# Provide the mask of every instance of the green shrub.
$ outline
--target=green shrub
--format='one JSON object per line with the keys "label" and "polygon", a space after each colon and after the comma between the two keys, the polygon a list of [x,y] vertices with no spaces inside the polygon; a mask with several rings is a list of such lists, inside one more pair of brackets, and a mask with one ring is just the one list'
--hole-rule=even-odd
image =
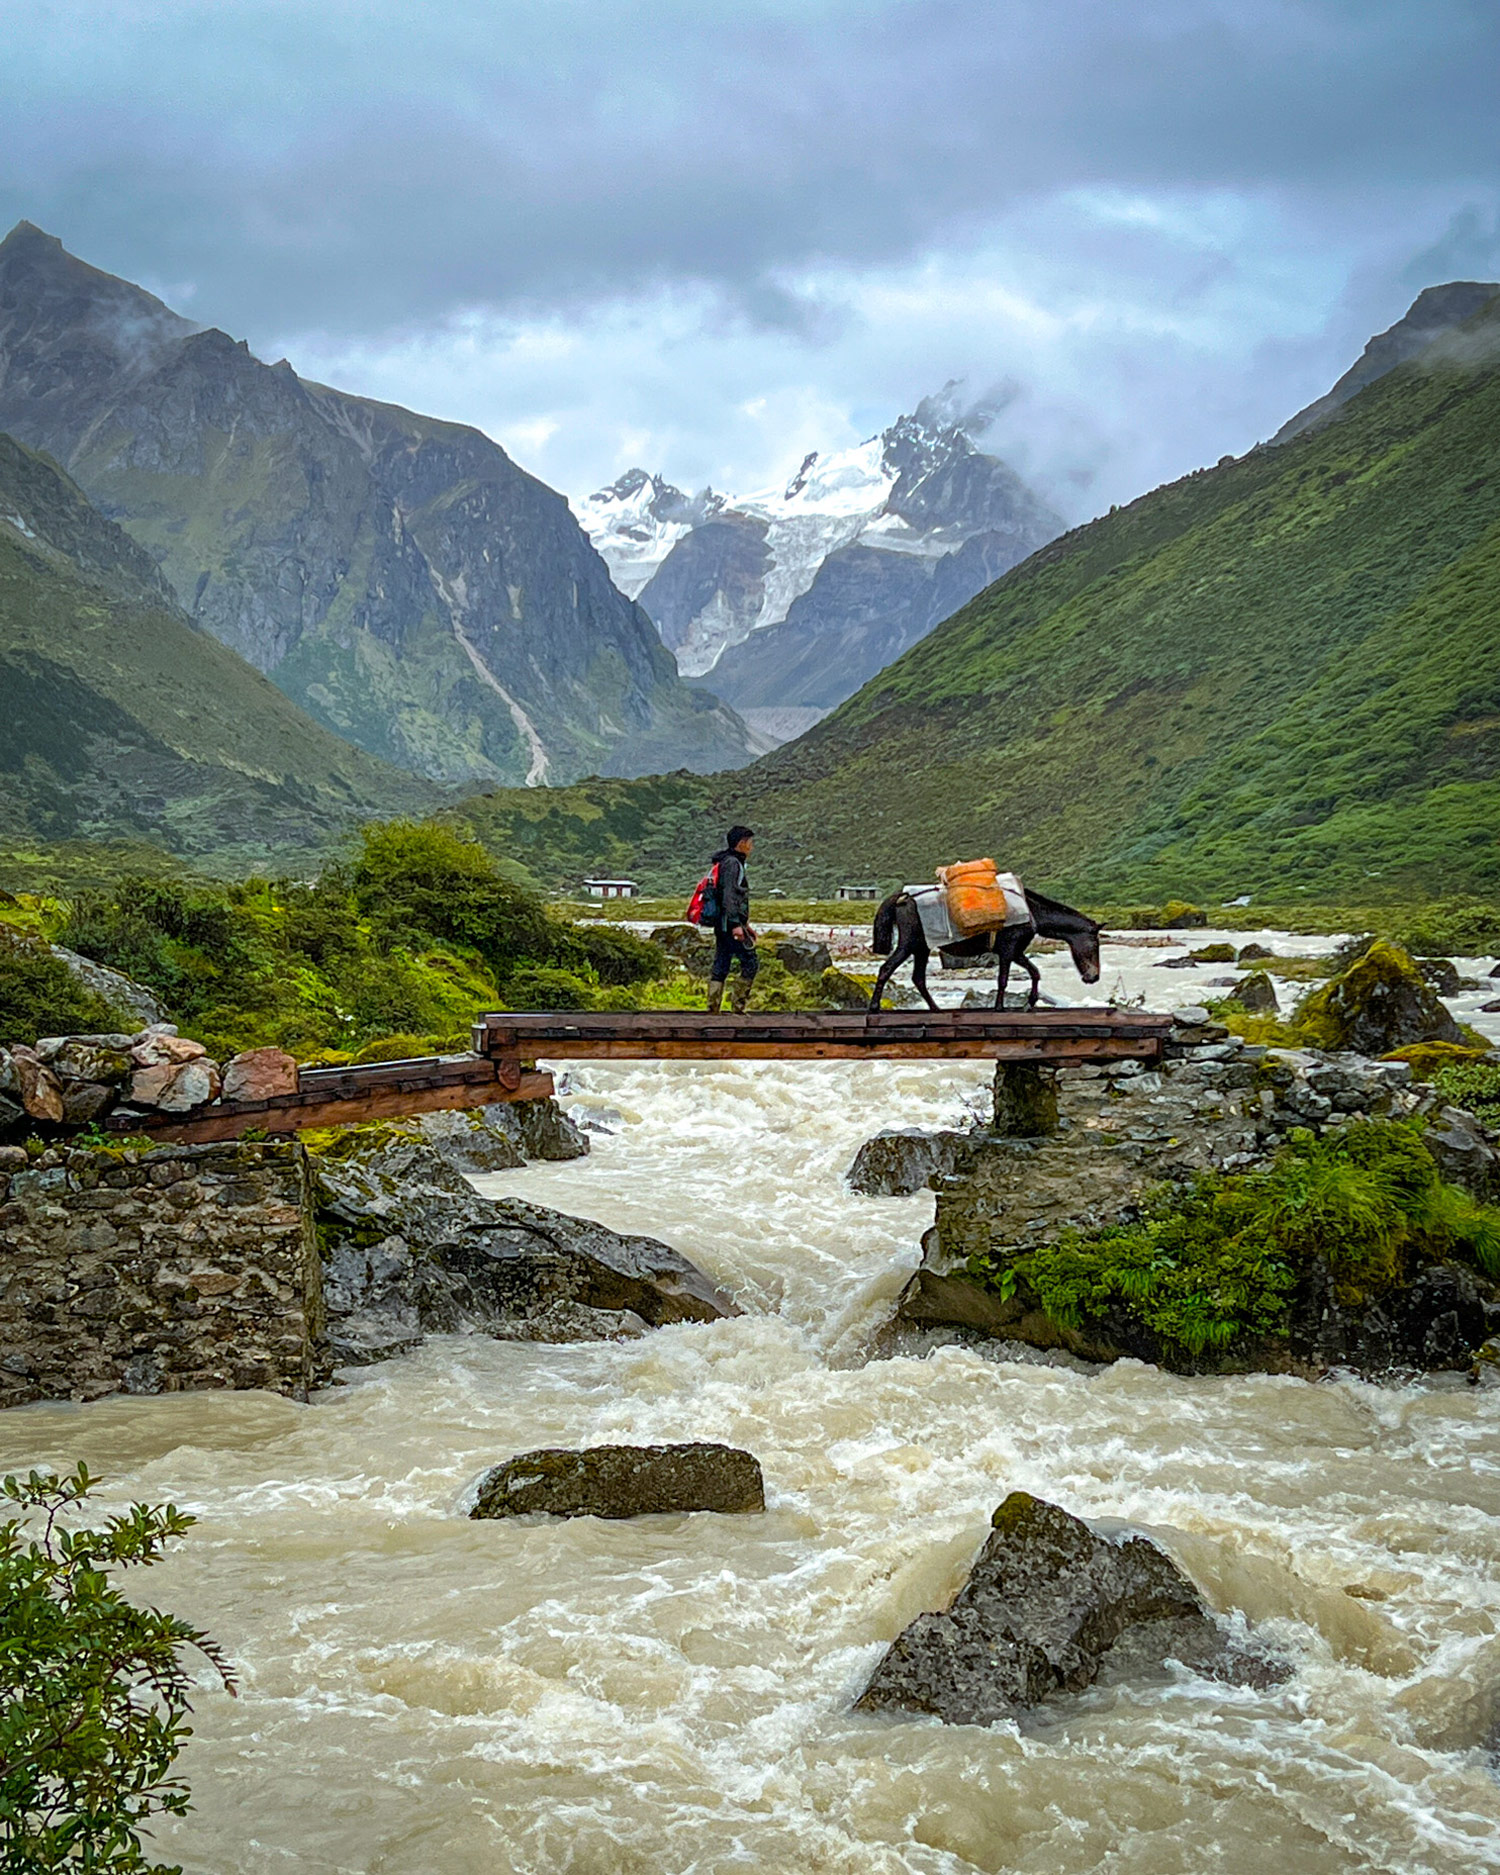
{"label": "green shrub", "polygon": [[1453,1256],[1474,1264],[1490,1277],[1500,1276],[1500,1211],[1443,1182],[1414,1122],[1356,1121],[1318,1138],[1305,1131],[1292,1134],[1266,1171],[1243,1175],[1202,1174],[1188,1184],[1157,1187],[1142,1203],[1140,1221],[1092,1233],[1064,1232],[1055,1243],[1016,1258],[973,1257],[969,1273],[1007,1295],[1024,1282],[1045,1312],[1062,1327],[1079,1331],[1121,1309],[1168,1347],[1194,1355],[1225,1349],[1245,1338],[1283,1333],[1290,1294],[1316,1259],[1327,1263],[1341,1301],[1355,1305],[1397,1283],[1415,1262]]}
{"label": "green shrub", "polygon": [[379,1038],[366,1044],[352,1054],[350,1058],[354,1064],[366,1064],[464,1052],[471,1048],[471,1035],[466,1032],[438,1035],[431,1034],[397,1033]]}
{"label": "green shrub", "polygon": [[242,976],[253,967],[251,935],[236,911],[223,896],[205,888],[189,888],[172,881],[138,877],[124,879],[114,892],[88,891],[78,894],[59,933],[59,942],[148,986],[166,1002],[174,1015],[189,1019],[212,1000],[222,979]]}
{"label": "green shrub", "polygon": [[587,1010],[595,1008],[595,986],[571,972],[548,966],[526,966],[514,972],[505,985],[506,999],[513,1009],[531,1011],[566,1010]]}
{"label": "green shrub", "polygon": [[117,1570],[152,1565],[196,1520],[174,1508],[137,1504],[95,1529],[70,1527],[93,1482],[81,1464],[70,1478],[32,1472],[26,1480],[5,1477],[0,1492],[21,1514],[0,1526],[0,1866],[14,1871],[119,1871],[123,1875],[181,1875],[145,1858],[140,1837],[153,1814],[183,1815],[189,1807],[189,1787],[169,1773],[191,1729],[186,1722],[193,1683],[184,1656],[190,1649],[207,1658],[231,1695],[235,1684],[220,1650],[205,1633],[168,1614],[134,1605],[110,1580]]}
{"label": "green shrub", "polygon": [[1439,900],[1425,907],[1416,919],[1400,933],[1397,942],[1408,951],[1422,956],[1486,956],[1500,953],[1500,905],[1471,897],[1456,896]]}
{"label": "green shrub", "polygon": [[1471,1058],[1438,1066],[1432,1076],[1432,1083],[1438,1093],[1449,1103],[1472,1111],[1489,1127],[1500,1131],[1500,1060],[1476,1060]]}
{"label": "green shrub", "polygon": [[504,875],[484,848],[439,824],[398,821],[367,827],[352,877],[355,902],[388,944],[441,941],[472,949],[502,978],[519,963],[547,957],[554,939],[541,900]]}
{"label": "green shrub", "polygon": [[16,1042],[32,1042],[40,1036],[82,1032],[132,1031],[137,1026],[134,1018],[123,1013],[84,986],[41,942],[0,928],[0,1045]]}
{"label": "green shrub", "polygon": [[672,970],[672,962],[660,947],[627,931],[596,925],[566,925],[561,928],[550,961],[564,969],[575,969],[580,965],[593,972],[601,984],[612,987],[628,987],[664,978]]}

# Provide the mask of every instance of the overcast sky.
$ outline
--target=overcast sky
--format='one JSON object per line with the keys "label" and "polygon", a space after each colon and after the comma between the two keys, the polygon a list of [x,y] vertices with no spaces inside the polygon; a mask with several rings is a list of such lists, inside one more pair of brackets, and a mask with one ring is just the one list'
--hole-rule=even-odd
{"label": "overcast sky", "polygon": [[0,0],[0,223],[29,217],[92,262],[145,283],[182,311],[326,381],[481,425],[538,475],[577,496],[635,463],[740,493],[785,476],[808,450],[858,441],[952,377],[1008,399],[989,441],[1077,519],[1264,436],[1336,377],[1424,284],[1500,275],[1500,0],[490,0]]}

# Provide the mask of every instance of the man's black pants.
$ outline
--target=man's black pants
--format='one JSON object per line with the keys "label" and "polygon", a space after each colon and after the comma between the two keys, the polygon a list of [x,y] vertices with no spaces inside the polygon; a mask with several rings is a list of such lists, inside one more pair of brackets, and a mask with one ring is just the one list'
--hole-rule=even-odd
{"label": "man's black pants", "polygon": [[755,946],[742,939],[736,939],[729,930],[720,928],[715,931],[715,956],[711,971],[712,980],[727,981],[732,962],[738,961],[744,978],[747,982],[753,979],[758,969],[758,958]]}

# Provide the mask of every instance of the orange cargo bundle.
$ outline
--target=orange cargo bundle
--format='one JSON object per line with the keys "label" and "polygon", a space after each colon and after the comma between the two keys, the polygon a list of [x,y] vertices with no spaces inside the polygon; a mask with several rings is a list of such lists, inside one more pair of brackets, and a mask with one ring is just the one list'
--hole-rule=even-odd
{"label": "orange cargo bundle", "polygon": [[1007,922],[1008,908],[1005,893],[1000,882],[996,863],[991,857],[937,869],[937,877],[943,889],[950,920],[956,929],[965,936],[1001,929]]}

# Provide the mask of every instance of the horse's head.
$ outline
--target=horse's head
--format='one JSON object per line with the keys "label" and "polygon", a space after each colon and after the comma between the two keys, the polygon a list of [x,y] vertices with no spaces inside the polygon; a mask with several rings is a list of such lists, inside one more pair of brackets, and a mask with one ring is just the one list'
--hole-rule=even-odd
{"label": "horse's head", "polygon": [[1098,982],[1101,975],[1101,926],[1091,920],[1085,920],[1084,928],[1066,933],[1066,938],[1074,963],[1083,982],[1089,985]]}

